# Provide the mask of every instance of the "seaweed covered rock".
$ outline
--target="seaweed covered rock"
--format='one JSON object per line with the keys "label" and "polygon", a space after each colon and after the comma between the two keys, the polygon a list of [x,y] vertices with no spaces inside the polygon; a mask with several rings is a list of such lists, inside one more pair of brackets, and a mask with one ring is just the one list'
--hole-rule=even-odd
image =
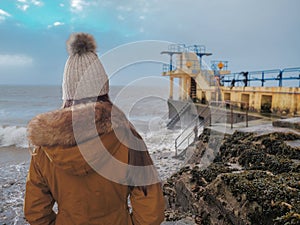
{"label": "seaweed covered rock", "polygon": [[[211,130],[205,129],[199,139],[196,150],[186,166],[167,180],[164,186],[164,191],[168,204],[168,212],[177,213],[181,219],[185,215],[194,219],[196,224],[246,224],[263,225],[300,224],[300,146],[291,146],[287,142],[300,140],[300,136],[294,133],[282,133],[276,132],[260,135],[253,133],[236,132],[231,135],[223,135],[223,140],[219,140],[217,135],[211,137]],[[208,167],[202,163],[203,159],[207,155],[214,156],[214,160]],[[214,149],[216,141],[220,143],[219,152]],[[167,220],[176,220],[174,215],[172,218],[167,216]]]}
{"label": "seaweed covered rock", "polygon": [[[297,215],[300,211],[300,173],[281,174],[276,176],[272,174],[264,171],[247,171],[237,174],[225,174],[221,176],[225,186],[229,188],[235,199],[239,200],[244,199],[240,201],[240,205],[247,205],[244,210],[246,212],[247,218],[251,224],[261,224],[265,225],[278,224],[285,224],[291,217],[291,215]],[[300,220],[296,217],[291,220],[289,224],[299,224]]]}

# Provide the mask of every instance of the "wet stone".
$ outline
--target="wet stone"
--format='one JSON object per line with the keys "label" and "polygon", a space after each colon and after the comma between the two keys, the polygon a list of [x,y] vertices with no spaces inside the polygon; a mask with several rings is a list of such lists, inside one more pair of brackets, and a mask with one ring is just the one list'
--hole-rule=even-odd
{"label": "wet stone", "polygon": [[[267,134],[259,135],[255,133],[236,132],[231,135],[225,135],[215,159],[208,167],[203,167],[199,166],[202,157],[209,147],[208,144],[210,131],[206,128],[203,133],[199,138],[196,149],[188,166],[183,167],[178,173],[172,175],[164,187],[166,197],[172,199],[174,207],[168,210],[173,212],[172,216],[167,217],[167,220],[180,220],[180,218],[190,218],[197,224],[262,224],[266,225],[293,224],[300,224],[300,167],[299,162],[300,152],[298,146],[294,146],[287,143],[300,140],[300,136],[293,133],[283,133],[275,132]],[[190,217],[191,210],[197,217]],[[172,192],[168,191],[171,186]],[[176,188],[179,184],[180,188]]]}

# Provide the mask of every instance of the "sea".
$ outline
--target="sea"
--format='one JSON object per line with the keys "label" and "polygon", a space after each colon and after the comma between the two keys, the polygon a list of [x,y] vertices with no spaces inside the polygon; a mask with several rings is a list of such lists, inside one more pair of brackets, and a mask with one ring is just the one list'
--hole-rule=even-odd
{"label": "sea", "polygon": [[[27,224],[24,220],[22,211],[26,177],[30,160],[30,153],[28,150],[28,142],[26,136],[26,128],[29,121],[36,115],[61,108],[62,104],[62,91],[60,86],[0,86],[0,175],[0,184],[1,188],[0,199],[0,224]],[[169,119],[167,101],[169,92],[168,87],[160,86],[128,86],[111,86],[109,94],[111,99],[125,114],[132,123],[143,138],[162,180],[165,180],[174,173],[182,166],[184,162],[178,158],[174,158],[175,152],[175,138],[182,132],[180,129],[170,130],[165,127]]]}
{"label": "sea", "polygon": [[[31,119],[38,114],[61,108],[62,102],[61,86],[0,86],[0,147],[7,146],[14,146],[24,148],[28,147],[26,136],[26,126]],[[169,93],[164,88],[146,87],[133,87],[111,86],[109,95],[111,99],[118,107],[124,111],[127,116],[137,127],[142,132],[146,135],[148,135],[147,126],[153,123],[153,119],[160,119],[160,123],[164,119],[166,119],[167,112],[166,93]]]}

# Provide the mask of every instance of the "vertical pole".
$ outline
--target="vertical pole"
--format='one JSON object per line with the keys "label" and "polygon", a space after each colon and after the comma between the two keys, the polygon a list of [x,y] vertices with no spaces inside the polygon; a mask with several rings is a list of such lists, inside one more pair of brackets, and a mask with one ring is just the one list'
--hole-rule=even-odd
{"label": "vertical pole", "polygon": [[230,104],[231,114],[231,129],[233,129],[233,109],[232,104]]}
{"label": "vertical pole", "polygon": [[172,59],[172,54],[170,54],[170,69],[169,67],[170,74],[173,69],[172,62],[173,64]]}
{"label": "vertical pole", "polygon": [[283,71],[281,69],[280,72],[278,76],[279,76],[279,87],[282,87],[282,75]]}
{"label": "vertical pole", "polygon": [[179,100],[183,100],[183,96],[182,91],[183,93],[182,89],[183,91],[183,78],[184,77],[180,76],[179,81]]}
{"label": "vertical pole", "polygon": [[169,98],[172,99],[173,99],[173,91],[174,77],[170,76],[170,89]]}
{"label": "vertical pole", "polygon": [[250,86],[250,80],[251,82],[250,74],[248,74],[247,82],[247,86]]}
{"label": "vertical pole", "polygon": [[180,57],[180,68],[184,67],[183,66],[183,53],[181,53],[179,59]]}
{"label": "vertical pole", "polygon": [[262,88],[264,85],[264,71],[262,71],[262,78],[261,80],[262,84]]}
{"label": "vertical pole", "polygon": [[200,70],[202,70],[202,56],[200,54],[200,62],[199,60],[200,64]]}
{"label": "vertical pole", "polygon": [[183,99],[181,100],[186,100],[186,93],[187,89],[186,91],[187,87],[186,76],[185,74],[182,78],[182,83],[183,81],[182,86],[183,96],[182,94]]}
{"label": "vertical pole", "polygon": [[248,127],[248,111],[249,105],[250,104],[246,103],[246,127]]}

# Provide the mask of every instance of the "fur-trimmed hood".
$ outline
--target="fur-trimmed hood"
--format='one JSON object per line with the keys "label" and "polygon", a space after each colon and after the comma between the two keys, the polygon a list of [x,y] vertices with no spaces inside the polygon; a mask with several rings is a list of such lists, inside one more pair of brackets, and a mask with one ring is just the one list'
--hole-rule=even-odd
{"label": "fur-trimmed hood", "polygon": [[104,135],[121,126],[130,127],[129,122],[123,112],[111,103],[109,102],[97,102],[95,103],[80,104],[71,107],[41,114],[33,118],[29,123],[27,129],[27,133],[30,144],[37,146],[48,146],[46,147],[56,146],[71,147],[95,137],[98,136]]}
{"label": "fur-trimmed hood", "polygon": [[[143,185],[159,182],[158,175],[146,146],[142,138],[135,129],[133,125],[128,121],[123,112],[110,102],[97,102],[95,103],[79,104],[71,107],[41,114],[32,119],[28,126],[28,137],[31,143],[36,146],[36,156],[33,160],[44,157],[45,161],[49,162],[57,168],[61,169],[72,175],[82,176],[99,171],[105,172],[109,177],[113,174],[113,178],[116,183],[133,184],[132,186],[141,186],[146,194],[146,189]],[[136,166],[142,167],[145,169],[136,169]],[[46,162],[39,162],[43,164]]]}
{"label": "fur-trimmed hood", "polygon": [[[127,158],[127,153],[118,153],[121,140],[113,133],[118,130],[123,130],[127,131],[127,127],[131,130],[132,126],[126,118],[122,111],[109,102],[97,102],[77,105],[67,108],[41,114],[35,117],[29,122],[27,131],[30,144],[41,150],[46,154],[48,159],[59,168],[70,174],[78,176],[83,176],[94,172],[90,164],[89,160],[94,161],[95,158],[100,161],[105,159],[105,153],[102,157],[103,150],[98,146],[99,142],[98,138],[107,137],[111,147],[108,149],[111,155],[125,154],[123,158]],[[85,151],[84,156],[81,154]]]}

